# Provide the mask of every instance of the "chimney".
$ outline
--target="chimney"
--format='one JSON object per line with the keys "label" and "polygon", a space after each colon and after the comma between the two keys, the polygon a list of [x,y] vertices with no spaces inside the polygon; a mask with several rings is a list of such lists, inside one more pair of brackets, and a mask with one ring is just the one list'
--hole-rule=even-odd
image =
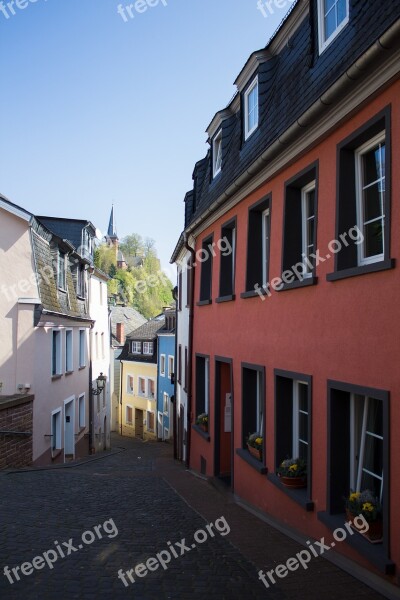
{"label": "chimney", "polygon": [[117,340],[120,345],[124,345],[125,343],[125,339],[124,324],[123,322],[121,323],[117,323],[116,328],[116,336]]}

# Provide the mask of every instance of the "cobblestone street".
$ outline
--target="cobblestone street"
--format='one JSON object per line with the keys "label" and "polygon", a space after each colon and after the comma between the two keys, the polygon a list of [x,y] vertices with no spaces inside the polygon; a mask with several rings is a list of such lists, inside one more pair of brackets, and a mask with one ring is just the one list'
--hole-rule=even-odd
{"label": "cobblestone street", "polygon": [[[257,570],[270,568],[296,554],[301,547],[235,504],[229,494],[223,494],[208,483],[195,477],[171,459],[172,445],[149,443],[115,437],[112,453],[108,456],[68,468],[6,473],[1,474],[0,597],[4,599],[46,600],[130,598],[143,599],[185,598],[254,599],[270,598],[283,599],[346,598],[371,600],[381,598],[378,594],[325,560],[315,559],[305,572],[292,573],[267,590],[258,579]],[[166,570],[159,569],[135,580],[127,588],[117,574],[120,569],[125,572],[168,548],[167,542],[180,542],[184,538],[189,549],[169,563]],[[59,557],[51,570],[46,564],[28,575],[19,574],[19,582],[11,569],[57,548],[55,542],[69,552],[62,543],[72,539],[77,550],[64,558]],[[229,535],[223,536],[217,532],[203,543],[192,547],[195,532],[223,516],[231,529]],[[82,534],[112,519],[118,531],[118,535],[98,537],[90,544],[81,544]],[[14,583],[10,583],[2,570],[9,566]]]}

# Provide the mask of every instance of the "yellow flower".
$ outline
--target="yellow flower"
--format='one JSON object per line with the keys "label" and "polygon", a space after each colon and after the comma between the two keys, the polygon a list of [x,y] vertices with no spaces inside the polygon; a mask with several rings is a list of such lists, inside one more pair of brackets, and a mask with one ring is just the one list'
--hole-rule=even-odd
{"label": "yellow flower", "polygon": [[255,439],[255,443],[259,445],[261,445],[263,440],[261,439],[263,438],[259,437]]}
{"label": "yellow flower", "polygon": [[355,493],[351,493],[349,499],[352,503],[353,502],[357,500],[358,500],[361,495],[360,491]]}
{"label": "yellow flower", "polygon": [[289,468],[290,472],[291,470],[292,472],[297,470],[298,469],[298,465],[296,464],[294,464],[290,466]]}
{"label": "yellow flower", "polygon": [[372,512],[374,510],[374,506],[369,502],[363,503],[362,510],[368,512]]}

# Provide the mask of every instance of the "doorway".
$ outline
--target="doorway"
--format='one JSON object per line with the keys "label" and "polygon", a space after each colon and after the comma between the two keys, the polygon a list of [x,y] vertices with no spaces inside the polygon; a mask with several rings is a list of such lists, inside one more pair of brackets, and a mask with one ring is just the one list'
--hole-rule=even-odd
{"label": "doorway", "polygon": [[215,476],[220,479],[228,485],[233,487],[233,413],[233,401],[232,360],[219,357],[216,361],[215,380],[215,446],[214,469]]}
{"label": "doorway", "polygon": [[75,422],[75,398],[73,398],[64,402],[64,412],[65,416],[64,425],[64,460],[73,460],[75,456],[75,430],[74,426]]}
{"label": "doorway", "polygon": [[142,439],[144,438],[144,425],[143,410],[135,408],[135,437]]}

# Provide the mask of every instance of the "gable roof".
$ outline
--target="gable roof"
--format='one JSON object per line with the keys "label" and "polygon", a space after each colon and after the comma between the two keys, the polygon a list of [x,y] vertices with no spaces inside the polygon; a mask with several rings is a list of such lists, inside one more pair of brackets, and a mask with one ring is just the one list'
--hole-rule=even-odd
{"label": "gable roof", "polygon": [[121,306],[113,306],[111,309],[111,340],[112,346],[120,346],[116,336],[118,323],[123,323],[124,327],[125,335],[128,336],[146,322],[146,318],[135,309],[131,307]]}
{"label": "gable roof", "polygon": [[148,321],[144,324],[135,330],[127,337],[130,341],[135,340],[148,340],[150,341],[156,339],[158,331],[164,327],[165,323],[165,316],[162,314]]}

